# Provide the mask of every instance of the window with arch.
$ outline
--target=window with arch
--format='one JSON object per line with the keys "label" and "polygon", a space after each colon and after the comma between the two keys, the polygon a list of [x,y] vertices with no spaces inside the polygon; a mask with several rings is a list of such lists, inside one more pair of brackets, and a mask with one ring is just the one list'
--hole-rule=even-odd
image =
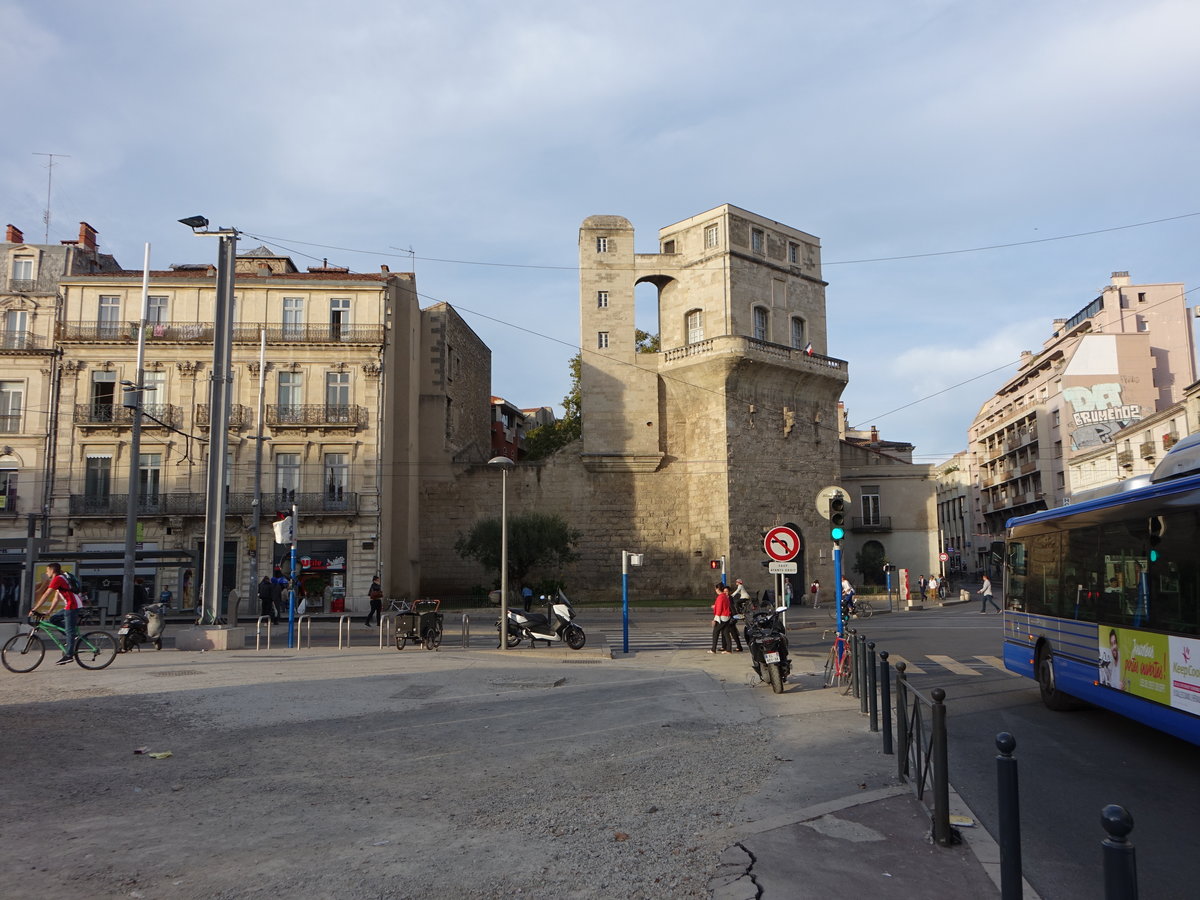
{"label": "window with arch", "polygon": [[803,318],[797,316],[791,318],[791,327],[790,344],[793,349],[805,349],[807,342],[807,333],[806,323]]}
{"label": "window with arch", "polygon": [[697,309],[693,309],[686,314],[685,319],[685,328],[688,344],[692,344],[700,342],[704,340],[703,310]]}
{"label": "window with arch", "polygon": [[765,341],[769,340],[769,318],[768,311],[763,307],[757,306],[753,308],[753,336],[756,340]]}

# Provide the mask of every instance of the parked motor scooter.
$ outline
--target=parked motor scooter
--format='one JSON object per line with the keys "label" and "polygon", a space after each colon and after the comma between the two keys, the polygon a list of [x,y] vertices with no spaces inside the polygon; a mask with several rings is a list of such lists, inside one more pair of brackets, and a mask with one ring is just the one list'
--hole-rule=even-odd
{"label": "parked motor scooter", "polygon": [[761,681],[769,681],[775,693],[782,693],[784,684],[791,672],[791,665],[788,653],[788,641],[782,617],[787,607],[781,606],[773,610],[755,610],[751,612],[744,630],[744,636],[751,654],[751,662],[753,669]]}
{"label": "parked motor scooter", "polygon": [[152,643],[156,649],[162,650],[162,635],[165,629],[165,621],[166,605],[160,602],[144,606],[141,612],[126,613],[122,619],[118,631],[118,652],[126,652],[147,642]]}
{"label": "parked motor scooter", "polygon": [[[585,647],[586,637],[582,628],[573,622],[576,616],[575,610],[566,595],[559,589],[557,597],[541,597],[547,608],[546,614],[525,611],[519,608],[508,608],[507,647],[514,647],[527,637],[531,647],[536,646],[536,641],[546,641],[548,645],[557,642],[564,642],[572,649],[577,650]],[[496,627],[499,632],[500,624],[498,620]]]}

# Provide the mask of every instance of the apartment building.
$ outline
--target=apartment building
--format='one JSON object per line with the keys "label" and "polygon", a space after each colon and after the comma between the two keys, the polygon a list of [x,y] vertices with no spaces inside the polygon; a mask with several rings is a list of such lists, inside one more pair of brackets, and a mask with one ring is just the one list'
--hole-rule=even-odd
{"label": "apartment building", "polygon": [[31,540],[40,537],[42,516],[49,502],[51,458],[54,452],[57,377],[55,327],[60,298],[58,284],[61,277],[119,271],[120,267],[111,255],[99,252],[96,229],[81,221],[78,239],[52,245],[27,242],[21,228],[8,224],[0,251],[0,617],[15,616],[21,596],[28,599],[30,586],[27,578],[22,593],[22,579],[31,574],[25,564]]}
{"label": "apartment building", "polygon": [[[274,544],[270,521],[296,508],[300,590],[311,610],[365,610],[367,584],[379,572],[389,593],[416,593],[419,575],[415,486],[421,390],[438,391],[431,373],[443,351],[426,340],[411,273],[364,274],[325,264],[300,271],[291,259],[261,247],[236,255],[225,530],[220,598],[236,587],[243,598],[242,615],[253,605],[255,582],[278,565],[287,570],[290,546]],[[136,356],[142,301],[142,272],[122,271],[67,275],[60,280],[61,306],[55,335],[61,351],[56,419],[50,461],[55,475],[49,499],[49,537],[68,550],[109,556],[80,560],[79,573],[99,604],[118,611],[124,523],[132,478],[137,480],[138,543],[142,550],[179,551],[177,563],[138,566],[155,593],[170,589],[179,608],[194,604],[203,548],[216,284],[215,267],[201,263],[151,272],[146,306],[141,437],[136,460],[129,441],[134,414],[123,388],[139,385]]]}
{"label": "apartment building", "polygon": [[979,477],[978,520],[984,523],[987,537],[999,539],[1008,518],[1060,505],[1071,490],[1067,480],[1069,463],[1080,455],[1112,442],[1116,433],[1182,400],[1185,387],[1196,380],[1194,346],[1184,287],[1181,283],[1133,285],[1128,272],[1113,272],[1110,284],[1068,319],[1054,320],[1052,333],[1038,353],[1023,353],[1018,371],[982,407],[968,433]]}

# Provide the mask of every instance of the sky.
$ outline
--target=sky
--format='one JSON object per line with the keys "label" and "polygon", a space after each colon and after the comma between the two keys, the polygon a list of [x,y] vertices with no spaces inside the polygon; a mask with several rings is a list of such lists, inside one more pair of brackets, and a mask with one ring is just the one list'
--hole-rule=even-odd
{"label": "sky", "polygon": [[[568,359],[579,349],[577,239],[580,222],[594,214],[624,215],[637,229],[638,252],[657,252],[657,229],[729,202],[821,238],[831,356],[849,361],[850,383],[843,395],[852,425],[916,444],[916,461],[935,462],[967,447],[966,431],[979,407],[1014,372],[1022,349],[1039,350],[1054,318],[1067,318],[1097,296],[1115,270],[1128,270],[1134,283],[1180,282],[1199,289],[1200,183],[1194,176],[1200,108],[1200,5],[1184,0],[790,0],[737,4],[705,0],[584,3],[375,0],[164,3],[159,0],[0,0],[0,58],[4,63],[6,125],[0,147],[0,215],[41,243],[50,186],[50,243],[76,238],[80,220],[98,229],[101,248],[135,270],[149,241],[152,268],[216,260],[215,241],[193,237],[177,220],[197,213],[242,232],[240,251],[264,244],[304,267],[327,261],[359,271],[415,270],[422,303],[451,302],[493,351],[492,390],[520,407],[559,406],[569,387]],[[639,305],[639,328],[658,330]]]}

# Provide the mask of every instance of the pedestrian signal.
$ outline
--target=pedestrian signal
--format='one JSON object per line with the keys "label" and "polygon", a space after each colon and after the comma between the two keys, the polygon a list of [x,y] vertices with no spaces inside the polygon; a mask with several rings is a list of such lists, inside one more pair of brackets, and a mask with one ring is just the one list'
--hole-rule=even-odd
{"label": "pedestrian signal", "polygon": [[715,560],[710,560],[710,569],[717,570],[721,568],[720,560],[713,559]]}

